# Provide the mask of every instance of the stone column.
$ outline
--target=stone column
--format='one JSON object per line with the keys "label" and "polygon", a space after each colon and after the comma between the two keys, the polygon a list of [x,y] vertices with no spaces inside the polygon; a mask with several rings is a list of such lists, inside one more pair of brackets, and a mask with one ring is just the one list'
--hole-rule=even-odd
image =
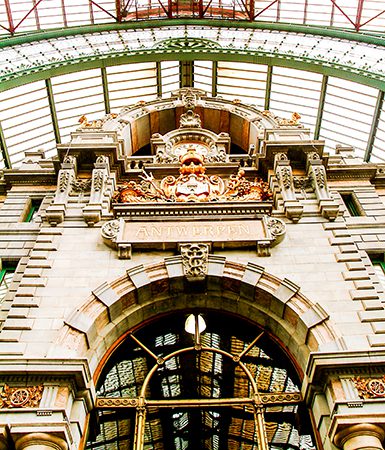
{"label": "stone column", "polygon": [[312,182],[315,193],[319,202],[320,211],[325,218],[332,221],[336,219],[339,211],[339,205],[330,195],[327,184],[327,177],[325,168],[319,155],[315,152],[311,152],[307,154],[307,173]]}
{"label": "stone column", "polygon": [[[88,225],[91,226],[100,221],[102,217],[102,208],[106,185],[110,172],[108,157],[102,155],[97,158],[92,174],[92,181],[90,199],[88,205],[85,206],[83,210],[83,216]],[[113,190],[111,192],[112,195]]]}
{"label": "stone column", "polygon": [[43,433],[29,433],[16,440],[15,449],[18,450],[68,450],[68,446],[65,440],[57,436],[51,434]]}
{"label": "stone column", "polygon": [[47,208],[46,217],[51,226],[55,226],[59,223],[63,222],[65,217],[66,208],[70,192],[72,188],[72,181],[76,178],[77,168],[77,162],[75,157],[71,156],[66,156],[61,166],[58,176],[57,187],[53,203]]}
{"label": "stone column", "polygon": [[353,425],[346,428],[337,433],[334,440],[336,445],[344,450],[383,450],[384,448],[382,444],[385,436],[384,430],[379,426],[371,424],[356,424],[358,425]]}

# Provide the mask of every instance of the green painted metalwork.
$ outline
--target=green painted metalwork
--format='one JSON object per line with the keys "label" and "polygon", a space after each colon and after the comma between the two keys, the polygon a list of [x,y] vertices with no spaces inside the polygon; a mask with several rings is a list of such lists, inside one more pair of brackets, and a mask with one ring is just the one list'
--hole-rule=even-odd
{"label": "green painted metalwork", "polygon": [[105,67],[101,67],[101,76],[102,80],[103,94],[106,114],[108,114],[111,112],[110,105],[109,94],[107,76],[106,68]]}
{"label": "green painted metalwork", "polygon": [[218,50],[208,49],[204,51],[200,49],[195,51],[190,49],[185,51],[161,50],[145,49],[122,54],[96,55],[88,58],[81,58],[60,62],[25,70],[13,75],[7,79],[1,79],[0,92],[15,87],[50,77],[91,69],[140,62],[171,60],[184,61],[202,60],[219,61],[235,61],[291,68],[313,72],[345,79],[376,88],[385,91],[385,76],[380,76],[367,71],[338,64],[324,63],[305,57],[301,59],[282,54],[268,54],[264,52],[248,52],[244,50],[230,50],[224,49]]}
{"label": "green painted metalwork", "polygon": [[239,29],[253,29],[279,31],[283,31],[295,33],[301,33],[367,43],[375,45],[385,46],[385,37],[382,33],[364,32],[360,32],[328,27],[320,27],[309,25],[269,22],[258,22],[212,19],[159,19],[137,22],[112,23],[97,25],[86,25],[78,27],[60,28],[49,30],[26,33],[9,37],[9,35],[1,36],[0,44],[0,48],[37,41],[63,37],[120,30],[156,28],[174,26],[193,25],[201,27],[205,26],[214,28],[219,27],[227,27]]}
{"label": "green painted metalwork", "polygon": [[157,87],[157,94],[160,98],[162,95],[162,83],[161,68],[161,64],[158,60],[158,62],[156,62],[156,69]]}
{"label": "green painted metalwork", "polygon": [[217,96],[217,90],[218,72],[218,63],[217,61],[213,61],[212,70],[212,95],[213,97]]}
{"label": "green painted metalwork", "polygon": [[328,76],[324,75],[326,76],[323,76],[321,88],[320,95],[319,105],[317,115],[315,128],[314,135],[314,139],[319,139],[321,127],[325,101],[327,89],[328,80]]}
{"label": "green painted metalwork", "polygon": [[56,143],[61,143],[61,138],[59,126],[57,116],[56,109],[53,92],[52,87],[51,79],[47,78],[45,81],[50,111],[51,117],[55,138]]}
{"label": "green painted metalwork", "polygon": [[373,116],[373,119],[368,139],[367,146],[364,157],[364,161],[366,162],[370,161],[377,130],[380,117],[384,100],[384,91],[379,91],[377,98],[375,109]]}
{"label": "green painted metalwork", "polygon": [[10,159],[5,138],[1,124],[0,122],[0,146],[2,155],[4,162],[5,168],[10,169],[8,168],[12,168],[11,160]]}
{"label": "green painted metalwork", "polygon": [[269,110],[270,106],[270,102],[271,88],[273,71],[273,67],[269,65],[267,71],[266,86],[265,95],[264,108],[265,110]]}

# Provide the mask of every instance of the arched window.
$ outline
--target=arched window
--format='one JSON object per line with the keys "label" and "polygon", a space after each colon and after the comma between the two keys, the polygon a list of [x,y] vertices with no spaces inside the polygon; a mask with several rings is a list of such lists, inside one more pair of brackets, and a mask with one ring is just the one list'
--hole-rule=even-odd
{"label": "arched window", "polygon": [[174,313],[147,324],[128,336],[111,355],[101,374],[97,387],[97,406],[86,448],[90,450],[155,449],[175,450],[202,449],[212,450],[233,449],[252,450],[269,449],[311,449],[315,447],[310,428],[307,412],[301,400],[298,377],[288,356],[263,330],[243,319],[218,312],[206,311],[200,316],[195,314],[189,318],[192,326],[191,332],[186,331],[188,314]]}

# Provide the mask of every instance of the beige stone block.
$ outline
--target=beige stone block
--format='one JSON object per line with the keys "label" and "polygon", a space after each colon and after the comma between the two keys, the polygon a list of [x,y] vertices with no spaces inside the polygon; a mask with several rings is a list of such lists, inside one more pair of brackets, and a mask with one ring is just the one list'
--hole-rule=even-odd
{"label": "beige stone block", "polygon": [[357,290],[369,289],[373,289],[373,284],[371,280],[370,279],[360,280],[355,279],[354,281],[354,285]]}
{"label": "beige stone block", "polygon": [[364,263],[361,261],[358,262],[354,261],[347,261],[346,264],[347,269],[350,271],[361,271],[366,268],[365,267]]}
{"label": "beige stone block", "polygon": [[374,288],[370,289],[350,290],[350,294],[352,299],[355,300],[366,300],[377,299],[379,298],[378,294]]}
{"label": "beige stone block", "polygon": [[26,345],[25,343],[11,342],[0,342],[0,355],[7,356],[21,356],[25,354]]}
{"label": "beige stone block", "polygon": [[19,342],[22,332],[17,330],[2,330],[0,333],[0,342]]}
{"label": "beige stone block", "polygon": [[353,252],[355,253],[336,253],[335,256],[337,262],[359,262],[361,261],[361,257],[358,252]]}
{"label": "beige stone block", "polygon": [[383,305],[380,300],[362,300],[362,304],[365,310],[379,310],[383,309]]}
{"label": "beige stone block", "polygon": [[4,330],[30,330],[33,328],[34,320],[32,319],[21,319],[17,318],[19,319],[7,319],[4,324],[3,327]]}
{"label": "beige stone block", "polygon": [[354,241],[353,240],[351,236],[346,236],[348,237],[337,237],[329,238],[329,242],[332,246],[336,245],[353,244]]}
{"label": "beige stone block", "polygon": [[385,321],[383,322],[375,322],[371,323],[371,325],[375,334],[385,334]]}
{"label": "beige stone block", "polygon": [[368,340],[371,347],[385,347],[385,334],[378,334],[374,335],[368,336]]}
{"label": "beige stone block", "polygon": [[374,311],[359,311],[358,314],[362,322],[378,322],[385,321],[385,310],[376,310]]}

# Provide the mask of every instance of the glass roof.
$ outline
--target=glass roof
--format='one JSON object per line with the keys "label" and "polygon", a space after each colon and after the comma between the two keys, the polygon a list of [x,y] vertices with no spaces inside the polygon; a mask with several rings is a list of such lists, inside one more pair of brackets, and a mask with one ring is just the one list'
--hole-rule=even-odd
{"label": "glass roof", "polygon": [[[160,2],[126,1],[63,0],[60,7],[52,0],[31,1],[0,0],[0,24],[5,35],[0,42],[0,167],[15,167],[23,160],[25,150],[44,149],[47,158],[56,156],[56,144],[67,142],[78,125],[79,116],[86,115],[89,121],[143,100],[150,101],[188,85],[205,90],[209,94],[254,105],[261,110],[269,109],[279,116],[288,118],[294,112],[301,114],[301,122],[312,131],[314,138],[325,139],[327,151],[333,152],[337,144],[356,147],[356,155],[368,161],[385,162],[385,115],[383,101],[385,86],[385,39],[381,32],[385,24],[385,12],[381,1],[320,0],[257,2],[253,18],[237,15],[237,21],[204,20],[211,17],[222,18],[229,9],[250,14],[250,3],[226,1],[204,4],[199,21],[193,7],[169,11]],[[143,20],[157,15],[168,19],[152,21]],[[324,25],[346,29],[319,28]],[[133,9],[139,22],[133,22]]]}
{"label": "glass roof", "polygon": [[253,2],[238,0],[225,0],[173,1],[171,6],[167,1],[151,0],[61,0],[0,0],[0,26],[4,32],[9,34],[47,29],[99,24],[109,22],[121,22],[142,19],[170,17],[194,17],[240,19],[251,21],[289,22],[298,24],[339,27],[358,31],[371,30],[382,32],[385,26],[385,8],[383,0],[279,0],[258,0],[253,8]]}

